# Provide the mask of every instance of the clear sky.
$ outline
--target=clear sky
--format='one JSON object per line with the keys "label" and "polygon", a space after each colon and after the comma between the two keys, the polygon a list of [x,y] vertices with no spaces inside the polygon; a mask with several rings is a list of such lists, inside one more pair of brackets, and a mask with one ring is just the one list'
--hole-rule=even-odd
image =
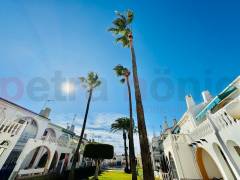
{"label": "clear sky", "polygon": [[[125,66],[131,68],[129,50],[114,43],[114,38],[107,30],[113,20],[115,10],[123,11],[127,9],[132,9],[136,15],[133,26],[134,36],[134,41],[143,96],[143,100],[147,125],[150,136],[160,131],[160,125],[166,115],[170,125],[173,118],[179,119],[186,109],[184,98],[185,94],[192,94],[196,102],[202,102],[201,91],[207,89],[214,95],[218,93],[234,79],[239,75],[240,55],[240,5],[239,1],[207,0],[198,1],[160,0],[151,1],[135,0],[127,1],[93,0],[89,1],[77,0],[25,1],[9,0],[1,3],[0,10],[0,53],[1,57],[0,76],[0,96],[9,99],[34,111],[39,112],[47,99],[56,100],[47,104],[52,108],[51,120],[64,126],[71,122],[74,114],[77,113],[76,124],[81,124],[86,102],[84,89],[80,88],[77,77],[86,75],[90,71],[97,72],[103,81],[102,87],[96,91],[94,100],[91,105],[89,117],[88,130],[89,137],[101,136],[100,139],[105,142],[121,143],[121,138],[109,134],[109,127],[115,118],[128,114],[128,104],[125,86],[121,84],[113,72],[113,67],[120,63]],[[58,81],[61,75],[66,80],[74,80],[76,87],[75,95],[64,99],[61,94],[60,84],[53,80],[56,75]]]}

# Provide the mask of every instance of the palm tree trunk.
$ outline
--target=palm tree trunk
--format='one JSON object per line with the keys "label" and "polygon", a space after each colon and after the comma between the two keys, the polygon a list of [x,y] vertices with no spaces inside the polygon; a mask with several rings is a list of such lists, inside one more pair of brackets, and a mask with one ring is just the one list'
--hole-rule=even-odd
{"label": "palm tree trunk", "polygon": [[133,130],[134,125],[133,121],[132,104],[131,90],[128,76],[126,79],[128,89],[129,103],[129,113],[130,119],[129,136],[129,146],[130,162],[130,167],[132,174],[132,180],[137,180],[136,164],[135,151],[134,147]]}
{"label": "palm tree trunk", "polygon": [[89,109],[92,96],[92,89],[91,90],[90,88],[89,95],[88,99],[85,113],[84,120],[82,128],[80,137],[76,150],[74,154],[73,161],[71,168],[70,174],[69,176],[69,180],[73,180],[74,178],[74,171],[76,166],[77,160],[78,155],[79,151],[82,141],[86,125]]}
{"label": "palm tree trunk", "polygon": [[129,170],[128,156],[127,148],[126,137],[126,133],[124,129],[123,130],[123,134],[124,144],[124,148],[126,163],[125,172],[128,172]]}
{"label": "palm tree trunk", "polygon": [[100,162],[99,164],[99,160],[95,160],[96,164],[96,166],[94,178],[96,180],[98,180],[99,166]]}
{"label": "palm tree trunk", "polygon": [[143,175],[145,180],[154,180],[154,176],[152,164],[151,156],[150,152],[148,139],[145,121],[144,112],[142,102],[141,94],[140,90],[138,77],[137,70],[136,58],[134,49],[132,44],[132,40],[130,40],[130,46],[132,61],[132,67],[134,83],[135,91],[136,107],[138,123],[139,137],[141,151],[141,155],[143,168]]}

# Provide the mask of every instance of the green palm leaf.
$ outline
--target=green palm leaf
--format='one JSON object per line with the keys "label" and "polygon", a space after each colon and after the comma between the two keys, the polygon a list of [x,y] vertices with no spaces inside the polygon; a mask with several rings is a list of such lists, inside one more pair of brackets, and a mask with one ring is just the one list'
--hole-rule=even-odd
{"label": "green palm leaf", "polygon": [[128,47],[129,45],[129,41],[127,37],[126,36],[122,36],[117,38],[116,37],[116,42],[119,43],[121,43],[123,47]]}
{"label": "green palm leaf", "polygon": [[127,24],[126,20],[121,18],[118,18],[114,20],[113,23],[118,29],[122,30],[126,28]]}
{"label": "green palm leaf", "polygon": [[127,12],[127,24],[131,24],[133,20],[134,16],[134,15],[133,11],[129,10]]}
{"label": "green palm leaf", "polygon": [[109,28],[108,31],[114,33],[112,34],[118,35],[119,33],[119,29],[115,28],[111,27],[113,28]]}
{"label": "green palm leaf", "polygon": [[80,77],[79,79],[82,86],[83,87],[89,90],[91,90],[95,88],[101,84],[101,80],[100,82],[98,75],[96,73],[92,72],[88,73],[88,74],[86,78],[84,77]]}

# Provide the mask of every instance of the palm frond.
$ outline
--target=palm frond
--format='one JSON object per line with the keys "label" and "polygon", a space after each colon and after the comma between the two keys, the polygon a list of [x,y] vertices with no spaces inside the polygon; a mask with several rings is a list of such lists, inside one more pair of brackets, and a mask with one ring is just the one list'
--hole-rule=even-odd
{"label": "palm frond", "polygon": [[81,83],[82,81],[82,83],[86,82],[86,81],[85,77],[79,77]]}
{"label": "palm frond", "polygon": [[88,91],[95,88],[101,84],[101,80],[100,82],[98,75],[97,74],[93,72],[89,72],[86,78],[84,77],[80,77],[79,80],[80,78],[80,82],[83,87],[88,89]]}
{"label": "palm frond", "polygon": [[111,131],[114,132],[118,131],[122,130],[120,131],[124,130],[128,131],[129,129],[130,123],[130,119],[126,117],[122,117],[117,119],[116,119],[112,125],[111,126]]}
{"label": "palm frond", "polygon": [[129,10],[127,12],[127,21],[126,19],[127,23],[127,24],[131,24],[133,20],[134,16],[134,15],[133,11]]}
{"label": "palm frond", "polygon": [[93,88],[95,88],[99,86],[100,86],[101,82],[100,80],[97,80],[93,86]]}
{"label": "palm frond", "polygon": [[125,67],[119,64],[120,65],[115,66],[114,70],[117,76],[122,77],[124,77],[120,79],[121,84],[122,83],[125,83],[126,79],[126,76],[127,78],[130,74],[130,71]]}
{"label": "palm frond", "polygon": [[127,22],[125,18],[123,18],[119,17],[121,18],[116,18],[112,23],[117,27],[115,28],[122,30],[126,28],[127,24]]}
{"label": "palm frond", "polygon": [[126,22],[127,20],[125,16],[126,15],[124,15],[118,11],[114,11],[116,12],[114,13]]}
{"label": "palm frond", "polygon": [[116,66],[115,65],[114,70],[117,76],[123,76],[124,75],[123,72],[124,67],[123,66],[119,64],[119,65]]}
{"label": "palm frond", "polygon": [[124,28],[126,29],[119,31],[119,34],[124,35],[124,36],[128,37],[128,36],[131,32],[132,31],[128,28]]}
{"label": "palm frond", "polygon": [[116,38],[116,42],[119,43],[121,43],[123,47],[129,47],[129,41],[127,37],[126,36],[123,36]]}
{"label": "palm frond", "polygon": [[108,29],[108,31],[114,33],[112,34],[118,35],[119,33],[119,29],[117,28],[112,27]]}
{"label": "palm frond", "polygon": [[117,16],[117,18],[111,23],[113,23],[113,27],[109,28],[108,31],[113,33],[114,35],[118,35],[121,37],[118,37],[115,39],[117,43],[121,43],[123,47],[130,47],[129,40],[129,34],[131,34],[131,30],[130,25],[132,23],[134,16],[134,15],[133,11],[129,10],[125,13],[121,13],[117,11],[115,12]]}

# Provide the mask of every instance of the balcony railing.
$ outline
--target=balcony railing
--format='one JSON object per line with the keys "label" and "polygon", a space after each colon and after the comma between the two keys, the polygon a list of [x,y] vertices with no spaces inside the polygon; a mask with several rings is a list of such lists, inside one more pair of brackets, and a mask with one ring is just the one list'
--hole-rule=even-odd
{"label": "balcony railing", "polygon": [[18,135],[19,131],[20,133],[21,128],[25,127],[25,123],[23,124],[16,122],[6,122],[2,124],[1,123],[0,129],[0,133],[6,133],[11,135],[12,136]]}
{"label": "balcony railing", "polygon": [[42,135],[41,140],[48,141],[54,143],[56,143],[56,138],[51,136],[43,136]]}
{"label": "balcony railing", "polygon": [[193,132],[190,134],[192,135],[190,135],[193,140],[199,140],[199,139],[204,137],[214,132],[214,130],[212,128],[211,124],[207,121],[206,120],[202,122],[199,126],[195,128]]}
{"label": "balcony railing", "polygon": [[221,130],[230,126],[236,126],[240,125],[240,121],[239,119],[235,119],[232,117],[223,109],[224,110],[219,111],[212,115],[211,116],[212,119],[218,130]]}
{"label": "balcony railing", "polygon": [[21,176],[19,177],[24,176],[30,176],[43,174],[45,170],[45,168],[39,168],[37,169],[23,169],[18,172],[18,176]]}

